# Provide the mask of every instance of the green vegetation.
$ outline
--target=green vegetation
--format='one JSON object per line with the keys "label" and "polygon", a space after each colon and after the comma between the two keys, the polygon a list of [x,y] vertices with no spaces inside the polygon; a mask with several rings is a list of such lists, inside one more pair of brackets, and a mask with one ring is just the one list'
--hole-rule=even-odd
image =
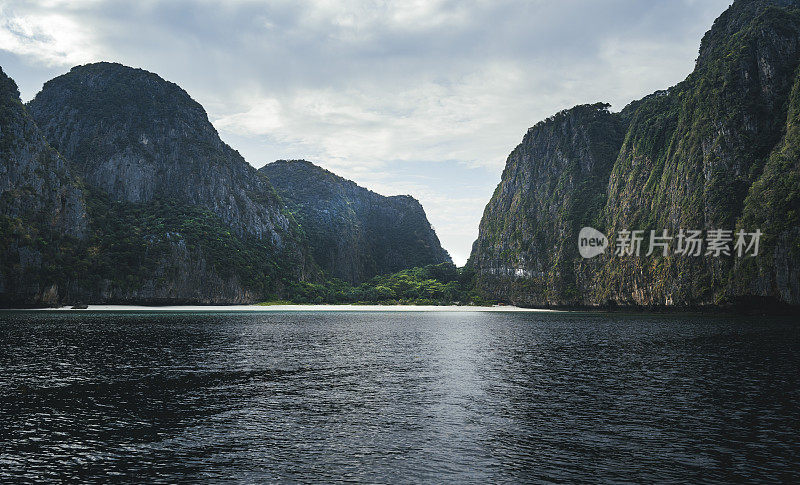
{"label": "green vegetation", "polygon": [[[86,275],[86,261],[82,258],[84,247],[81,241],[63,234],[32,217],[19,218],[0,214],[0,275],[9,278],[9,284],[20,287],[41,288],[54,284],[63,287],[68,286],[74,275],[63,268],[70,268],[82,274]],[[11,290],[10,292],[0,292],[0,304],[25,303],[25,298]]]}
{"label": "green vegetation", "polygon": [[332,279],[322,283],[296,283],[289,291],[291,303],[364,304],[444,305],[458,304],[465,305],[491,305],[493,301],[482,298],[474,289],[474,271],[463,268],[458,268],[450,262],[403,270],[393,274],[374,277],[368,281],[357,286],[353,286],[338,279]]}
{"label": "green vegetation", "polygon": [[264,302],[258,303],[258,305],[263,306],[270,306],[285,305],[289,305],[294,304],[294,302],[289,300],[285,300],[279,299],[277,300],[272,300]]}
{"label": "green vegetation", "polygon": [[[292,281],[288,276],[295,273],[281,257],[281,253],[265,241],[237,235],[209,210],[172,201],[158,200],[145,204],[135,204],[112,200],[105,192],[93,189],[87,192],[87,204],[91,222],[92,235],[87,254],[90,259],[87,277],[109,280],[117,286],[134,289],[153,277],[167,278],[173,270],[178,271],[178,265],[184,266],[202,259],[223,278],[236,277],[244,287],[257,294],[278,296],[280,290]],[[285,282],[277,275],[287,275]]]}
{"label": "green vegetation", "polygon": [[[620,304],[718,304],[752,295],[767,296],[783,301],[798,302],[796,286],[789,275],[799,263],[800,206],[798,157],[800,141],[800,89],[797,38],[800,28],[800,8],[789,2],[756,0],[735,2],[704,36],[695,70],[683,82],[631,103],[619,113],[608,113],[604,104],[584,105],[563,111],[531,128],[508,159],[501,182],[486,209],[471,261],[479,273],[478,289],[512,302],[538,305],[614,301]],[[759,258],[617,258],[610,253],[590,261],[578,257],[574,243],[577,229],[589,225],[612,237],[619,229],[666,230],[675,235],[680,228],[763,230]],[[525,278],[504,276],[519,268],[530,273]]]}
{"label": "green vegetation", "polygon": [[451,261],[428,221],[422,206],[410,196],[385,197],[357,185],[307,161],[276,161],[261,168],[260,172],[266,176],[285,203],[288,210],[301,227],[314,261],[332,277],[354,284],[361,283],[376,275],[392,273],[407,268]]}
{"label": "green vegetation", "polygon": [[[471,259],[478,268],[497,266],[499,260],[505,268],[517,268],[524,260],[533,276],[504,279],[483,271],[479,275],[478,287],[489,294],[502,294],[504,298],[521,302],[530,297],[538,298],[537,305],[549,302],[579,302],[581,297],[574,261],[580,259],[574,242],[581,227],[591,226],[604,231],[606,222],[603,217],[609,174],[622,144],[626,126],[622,115],[609,112],[609,104],[595,103],[575,107],[558,113],[529,129],[522,142],[509,156],[501,183],[487,206],[480,228],[478,243]],[[505,291],[496,291],[502,284]]]}

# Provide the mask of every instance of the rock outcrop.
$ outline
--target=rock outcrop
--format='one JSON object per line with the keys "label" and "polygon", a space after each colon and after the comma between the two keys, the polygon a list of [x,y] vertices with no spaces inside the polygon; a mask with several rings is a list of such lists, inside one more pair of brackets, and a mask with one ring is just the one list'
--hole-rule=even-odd
{"label": "rock outcrop", "polygon": [[382,196],[304,160],[282,160],[264,166],[259,171],[266,174],[294,217],[298,220],[305,234],[315,260],[329,275],[351,283],[360,283],[376,275],[392,273],[403,269],[452,261],[442,247],[419,202],[411,196]]}
{"label": "rock outcrop", "polygon": [[114,199],[135,203],[147,203],[157,198],[173,200],[207,208],[240,235],[246,234],[268,239],[278,248],[291,227],[269,183],[234,150],[220,139],[203,108],[178,86],[150,72],[112,63],[102,62],[75,67],[68,73],[50,80],[28,105],[28,109],[51,144],[71,163],[74,170],[90,185],[103,190]]}
{"label": "rock outcrop", "polygon": [[72,170],[85,181],[90,231],[84,267],[69,269],[84,272],[67,296],[85,301],[128,302],[245,303],[276,295],[292,282],[314,277],[317,271],[300,239],[299,227],[285,212],[269,181],[219,138],[202,107],[181,88],[148,71],[105,62],[75,67],[69,73],[48,81],[27,107],[47,139],[68,161]]}
{"label": "rock outcrop", "polygon": [[[589,305],[702,306],[757,302],[757,306],[800,305],[800,238],[800,172],[798,168],[798,124],[800,80],[800,4],[787,0],[738,0],[725,12],[703,38],[695,70],[682,83],[630,104],[619,113],[606,113],[601,105],[576,107],[533,127],[510,157],[499,186],[486,209],[470,261],[477,274],[478,286],[489,295],[528,306]],[[670,252],[667,256],[635,257],[615,255],[613,249],[592,260],[577,256],[577,229],[590,225],[613,237],[622,230],[666,231],[675,237],[681,229],[764,231],[759,257],[690,257]]]}
{"label": "rock outcrop", "polygon": [[543,306],[570,302],[579,296],[583,275],[576,273],[574,264],[579,258],[576,242],[579,229],[584,226],[601,226],[599,219],[604,207],[606,186],[624,136],[625,122],[621,115],[609,113],[607,104],[584,105],[563,111],[529,129],[522,142],[509,156],[500,183],[485,210],[479,229],[479,236],[473,246],[470,265],[476,269],[480,287],[494,298],[519,304]]}
{"label": "rock outcrop", "polygon": [[69,282],[69,277],[61,271],[62,262],[74,258],[76,249],[87,236],[87,215],[82,193],[78,181],[73,177],[65,160],[48,144],[21,101],[16,84],[0,68],[0,306],[48,305],[57,303],[59,294]]}

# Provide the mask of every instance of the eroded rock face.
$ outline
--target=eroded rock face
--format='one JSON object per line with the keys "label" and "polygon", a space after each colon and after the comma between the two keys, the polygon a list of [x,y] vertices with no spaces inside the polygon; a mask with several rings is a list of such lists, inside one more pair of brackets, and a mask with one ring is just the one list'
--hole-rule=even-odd
{"label": "eroded rock face", "polygon": [[[221,141],[202,107],[180,87],[144,70],[104,62],[76,67],[66,74],[49,81],[27,107],[51,144],[64,156],[73,172],[83,178],[89,210],[90,230],[81,276],[71,281],[65,295],[70,299],[95,302],[245,303],[280,295],[291,282],[312,278],[319,273],[300,239],[299,227],[287,214],[267,178],[250,166],[237,152]],[[113,218],[106,218],[107,211],[114,211]]]}
{"label": "eroded rock face", "polygon": [[386,197],[370,191],[306,161],[276,161],[263,167],[259,171],[266,174],[305,232],[316,262],[330,275],[351,283],[359,283],[379,274],[391,273],[407,268],[452,261],[442,247],[419,202],[411,196]]}
{"label": "eroded rock face", "polygon": [[8,306],[12,305],[23,306],[55,303],[58,299],[58,289],[67,280],[58,263],[70,250],[60,248],[65,245],[72,247],[87,237],[87,216],[81,190],[63,158],[48,145],[34,121],[21,102],[16,84],[0,68],[0,305]]}
{"label": "eroded rock face", "polygon": [[[576,107],[532,128],[510,158],[500,184],[486,210],[470,262],[477,271],[479,284],[488,294],[525,305],[598,305],[610,302],[625,305],[679,306],[724,304],[756,298],[763,302],[800,304],[796,267],[800,266],[797,232],[800,227],[797,114],[800,110],[798,67],[800,60],[800,9],[796,1],[762,1],[736,1],[716,22],[704,38],[695,70],[680,84],[630,104],[620,114],[577,116],[586,107]],[[762,230],[767,234],[763,240],[759,258],[689,258],[672,254],[662,258],[616,258],[611,252],[590,261],[575,256],[575,227],[587,223],[611,235],[623,229],[662,230],[676,234],[680,228]],[[623,135],[586,136],[598,116],[609,126],[623,126]],[[574,167],[607,166],[607,172],[597,171],[594,183],[582,185]],[[606,145],[607,165],[599,164],[590,147]],[[591,214],[570,208],[591,206]]]}
{"label": "eroded rock face", "polygon": [[268,238],[279,248],[290,226],[267,180],[261,176],[234,150],[222,141],[208,119],[205,110],[182,89],[153,73],[112,63],[103,62],[75,67],[68,73],[48,81],[27,107],[51,144],[68,160],[87,183],[104,190],[114,198],[134,203],[146,203],[156,198],[171,199],[208,208],[239,234]]}
{"label": "eroded rock face", "polygon": [[145,304],[196,304],[207,305],[246,304],[263,300],[265,295],[261,292],[248,288],[236,275],[223,275],[202,250],[190,246],[184,238],[177,237],[169,243],[168,250],[162,253],[151,277],[144,279],[140,284],[133,286],[120,285],[108,280],[103,281],[88,294],[82,289],[84,297],[77,299],[83,301],[117,303],[135,302]]}
{"label": "eroded rock face", "polygon": [[522,142],[509,156],[499,185],[485,210],[469,263],[478,271],[478,282],[482,290],[500,299],[526,305],[552,305],[569,304],[580,294],[583,278],[574,271],[574,262],[580,259],[576,242],[580,229],[586,225],[602,229],[601,218],[609,175],[622,143],[626,123],[622,115],[609,113],[607,104],[582,105],[561,112],[529,129]]}

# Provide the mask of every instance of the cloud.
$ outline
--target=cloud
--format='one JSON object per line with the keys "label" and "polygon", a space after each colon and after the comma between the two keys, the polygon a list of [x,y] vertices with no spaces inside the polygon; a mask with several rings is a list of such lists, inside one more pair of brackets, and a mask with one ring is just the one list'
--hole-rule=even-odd
{"label": "cloud", "polygon": [[222,117],[217,119],[214,124],[218,129],[229,130],[252,136],[262,136],[269,135],[284,126],[281,119],[281,104],[280,100],[273,98],[262,98],[264,99],[251,100],[252,105],[249,109]]}
{"label": "cloud", "polygon": [[[406,190],[421,199],[447,248],[464,262],[486,201],[498,181],[506,157],[529,127],[558,110],[582,103],[608,101],[618,110],[630,101],[680,81],[691,71],[701,37],[730,0],[640,2],[636,0],[568,0],[561,2],[538,0],[412,0],[408,1],[362,0],[189,1],[175,0],[45,2],[5,0],[0,8],[0,48],[30,65],[43,65],[38,76],[33,68],[19,69],[21,92],[30,94],[51,72],[53,67],[107,59],[151,70],[182,86],[206,108],[220,135],[257,167],[278,158],[307,158],[371,188],[393,194]],[[473,187],[470,193],[450,190],[454,179]]]}
{"label": "cloud", "polygon": [[479,72],[471,73],[455,83],[430,81],[396,88],[388,97],[379,83],[362,83],[356,88],[339,89],[325,88],[295,90],[279,98],[248,95],[250,106],[243,102],[245,109],[212,120],[216,127],[223,132],[269,137],[276,142],[291,145],[307,154],[322,157],[331,164],[342,166],[357,163],[379,165],[390,160],[396,162],[423,160],[456,160],[472,164],[483,164],[487,146],[496,144],[498,139],[505,140],[503,150],[520,136],[517,130],[507,130],[504,121],[515,102],[502,94],[518,90],[525,81],[513,65],[489,65]]}
{"label": "cloud", "polygon": [[93,43],[89,34],[75,19],[62,15],[43,12],[33,13],[22,16],[7,13],[6,8],[0,5],[0,49],[22,56],[32,58],[47,66],[62,65],[74,65],[87,62],[98,57],[98,52],[92,47]]}

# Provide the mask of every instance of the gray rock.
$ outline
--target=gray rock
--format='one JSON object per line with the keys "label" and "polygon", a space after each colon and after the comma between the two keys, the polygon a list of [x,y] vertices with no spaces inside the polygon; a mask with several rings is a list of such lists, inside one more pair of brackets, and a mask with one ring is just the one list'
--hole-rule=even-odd
{"label": "gray rock", "polygon": [[[587,106],[573,108],[533,127],[509,158],[501,182],[486,209],[469,263],[476,269],[479,288],[489,296],[524,305],[617,305],[685,307],[727,305],[754,302],[759,306],[799,305],[800,225],[800,79],[796,75],[800,60],[800,2],[787,0],[736,1],[703,38],[696,68],[682,83],[630,104],[618,114],[586,112]],[[589,261],[576,255],[576,229],[588,224],[612,236],[624,229],[665,230],[675,236],[679,229],[761,229],[765,234],[758,258],[712,257],[693,258],[668,253],[667,257],[616,257],[612,251]]]}
{"label": "gray rock", "polygon": [[45,140],[33,119],[21,102],[16,84],[0,68],[0,305],[17,305],[22,306],[58,303],[58,283],[69,277],[59,270],[58,265],[64,253],[60,246],[78,244],[87,237],[87,214],[79,184],[70,172],[66,162]]}
{"label": "gray rock", "polygon": [[411,196],[382,196],[304,160],[281,160],[264,166],[259,171],[269,177],[275,188],[303,229],[315,260],[329,275],[351,283],[360,283],[376,275],[392,273],[408,268],[451,261],[450,257],[442,247],[419,202]]}

